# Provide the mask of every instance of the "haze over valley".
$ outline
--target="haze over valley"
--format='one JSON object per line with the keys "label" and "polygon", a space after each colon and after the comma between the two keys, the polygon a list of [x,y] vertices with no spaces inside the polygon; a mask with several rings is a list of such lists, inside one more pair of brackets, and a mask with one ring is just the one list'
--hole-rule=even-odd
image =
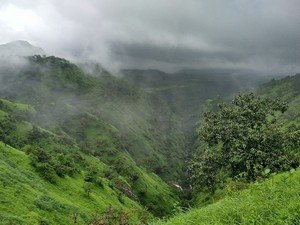
{"label": "haze over valley", "polygon": [[235,1],[170,1],[146,0],[102,1],[4,0],[0,4],[0,225],[15,225],[86,224],[90,225],[169,224],[300,224],[300,169],[300,67],[299,63],[300,33],[298,28],[300,5],[297,0]]}

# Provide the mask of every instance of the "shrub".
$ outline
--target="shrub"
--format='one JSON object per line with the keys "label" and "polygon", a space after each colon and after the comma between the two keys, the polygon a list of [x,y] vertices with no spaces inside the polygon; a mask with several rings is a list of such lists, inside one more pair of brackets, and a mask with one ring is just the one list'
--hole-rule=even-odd
{"label": "shrub", "polygon": [[200,153],[194,156],[190,163],[189,167],[191,180],[196,187],[213,191],[219,186],[223,187],[226,183],[227,178],[242,180],[249,182],[269,175],[264,171],[269,170],[273,172],[288,170],[295,164],[293,156],[287,147],[291,145],[286,133],[284,132],[281,124],[277,122],[278,112],[284,113],[287,109],[287,105],[277,99],[273,100],[266,98],[257,97],[251,94],[239,95],[233,100],[232,105],[226,104],[219,104],[219,112],[208,112],[204,114],[205,121],[199,133],[200,138],[204,143]]}
{"label": "shrub", "polygon": [[102,213],[95,214],[89,223],[90,225],[94,225],[98,224],[105,225],[115,224],[124,225],[129,225],[130,223],[130,216],[128,212],[110,207],[109,207]]}
{"label": "shrub", "polygon": [[35,167],[36,167],[37,171],[42,175],[42,177],[51,183],[56,183],[57,179],[56,173],[55,171],[49,163],[37,163]]}
{"label": "shrub", "polygon": [[47,195],[42,195],[34,201],[34,203],[39,209],[47,211],[52,211],[57,210],[62,211],[66,209],[66,206],[58,202]]}

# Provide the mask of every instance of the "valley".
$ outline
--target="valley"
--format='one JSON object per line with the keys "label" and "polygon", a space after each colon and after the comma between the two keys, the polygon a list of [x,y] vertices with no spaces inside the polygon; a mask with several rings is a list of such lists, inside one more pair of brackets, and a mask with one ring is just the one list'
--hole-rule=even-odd
{"label": "valley", "polygon": [[[272,188],[272,198],[277,198],[277,191],[284,189],[283,178],[289,176],[289,172],[279,175],[272,174],[277,183],[269,186],[271,181],[259,181],[258,186],[245,182],[240,189],[217,188],[215,193],[196,189],[190,178],[189,164],[194,155],[202,151],[203,146],[198,129],[203,125],[203,115],[207,111],[217,112],[219,103],[228,102],[239,93],[255,92],[260,97],[280,98],[288,104],[287,112],[278,118],[281,124],[297,138],[299,134],[299,74],[271,80],[248,71],[220,70],[186,70],[171,74],[155,70],[122,70],[123,76],[115,76],[99,66],[94,66],[101,72],[89,71],[65,59],[52,56],[33,55],[19,58],[12,64],[2,64],[0,71],[0,138],[1,161],[0,192],[1,196],[0,217],[1,224],[102,224],[141,224],[184,224],[184,221],[196,221],[206,215],[203,224],[236,224],[240,221],[248,221],[255,216],[248,207],[249,214],[232,214],[230,210],[236,210],[233,205],[238,204],[252,204],[252,201],[261,201],[263,205],[267,203],[265,194],[257,196],[258,200],[249,199],[249,203],[235,203],[242,198],[250,198],[248,192],[254,193],[255,199],[259,188]],[[299,140],[293,144],[292,153],[296,159],[294,167],[299,165]],[[289,182],[287,194],[298,193]],[[297,212],[296,198],[288,203]],[[298,169],[292,176],[293,182],[297,182]],[[296,221],[300,218],[296,214],[287,221]],[[218,207],[226,207],[228,211],[221,213]],[[200,208],[183,213],[191,207]],[[168,221],[158,218],[167,218],[177,215]],[[283,217],[290,214],[281,212]]]}

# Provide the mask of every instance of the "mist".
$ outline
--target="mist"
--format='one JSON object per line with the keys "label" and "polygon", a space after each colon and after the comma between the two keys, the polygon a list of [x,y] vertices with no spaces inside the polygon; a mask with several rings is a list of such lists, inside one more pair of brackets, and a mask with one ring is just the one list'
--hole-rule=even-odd
{"label": "mist", "polygon": [[13,1],[3,0],[0,5],[0,43],[5,43],[13,40],[24,39],[37,46],[41,47],[49,54],[64,57],[76,61],[87,60],[99,63],[106,68],[115,71],[134,68],[141,69],[153,68],[171,72],[182,69],[225,68],[250,69],[265,73],[293,73],[299,71],[298,60],[300,56],[300,31],[297,26],[300,19],[300,5],[298,0],[281,1],[283,0],[230,1],[210,0],[199,1],[191,0],[185,1],[149,0],[99,1],[91,0],[87,1],[77,0],[72,1],[44,0],[36,2],[32,0],[24,1]]}

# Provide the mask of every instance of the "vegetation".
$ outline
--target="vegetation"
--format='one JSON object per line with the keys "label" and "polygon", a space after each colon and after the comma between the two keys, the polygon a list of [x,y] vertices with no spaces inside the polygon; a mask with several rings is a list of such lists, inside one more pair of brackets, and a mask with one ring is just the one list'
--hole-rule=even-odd
{"label": "vegetation", "polygon": [[[171,187],[153,172],[159,173],[163,177],[173,177],[181,173],[181,168],[177,167],[172,174],[168,164],[177,162],[176,155],[182,148],[180,132],[176,129],[170,134],[164,130],[172,130],[174,117],[167,107],[161,107],[160,111],[155,111],[155,105],[160,104],[160,100],[143,93],[126,81],[112,76],[106,72],[99,77],[95,77],[87,75],[75,65],[63,59],[52,57],[45,57],[35,56],[29,58],[30,65],[20,71],[10,70],[1,71],[1,78],[5,85],[1,84],[0,93],[3,98],[0,102],[0,131],[1,141],[28,154],[33,169],[44,179],[56,186],[62,178],[76,177],[84,173],[80,186],[85,195],[93,196],[96,187],[100,192],[106,178],[110,187],[118,197],[118,202],[126,202],[125,196],[142,205],[156,216],[165,216],[171,213],[173,209],[173,204],[179,201],[173,192]],[[87,157],[95,157],[106,166],[96,173],[90,168],[99,166],[91,165]],[[164,160],[167,156],[173,160]],[[117,204],[111,204],[115,208]]]}
{"label": "vegetation", "polygon": [[[24,152],[5,145],[4,143],[0,142],[0,193],[1,197],[0,212],[0,224],[20,224],[24,225],[29,224],[73,224],[74,215],[76,215],[77,224],[89,224],[95,214],[104,213],[111,204],[116,210],[126,211],[130,216],[130,223],[138,223],[140,217],[144,217],[149,214],[136,202],[122,195],[123,202],[119,202],[118,191],[111,187],[109,179],[102,178],[103,183],[103,187],[92,184],[92,192],[87,196],[84,187],[84,169],[79,173],[74,176],[65,176],[64,178],[56,177],[56,183],[53,184],[42,178],[37,171],[33,167],[28,156]],[[88,164],[97,165],[97,169],[103,173],[107,166],[95,158],[84,156]]]}
{"label": "vegetation", "polygon": [[[254,81],[248,78],[240,79],[232,75],[225,79],[220,71],[213,75],[204,71],[199,77],[193,71],[182,71],[182,75],[178,74],[167,74],[141,79],[134,73],[121,78],[115,77],[97,65],[86,73],[79,67],[62,58],[34,56],[28,58],[28,64],[19,68],[0,68],[0,204],[0,224],[144,224],[155,217],[168,217],[174,213],[183,212],[185,206],[212,207],[218,199],[221,202],[232,201],[231,197],[247,196],[247,190],[241,191],[249,186],[258,202],[265,202],[264,198],[255,187],[268,187],[269,181],[262,184],[249,184],[267,177],[277,181],[270,192],[276,197],[276,190],[282,191],[281,181],[285,175],[273,175],[275,173],[297,167],[300,161],[299,124],[299,90],[290,83],[299,83],[299,76],[289,77],[263,85],[258,92],[259,96],[249,95],[241,95],[236,98],[233,105],[222,104],[217,112],[217,103],[225,100],[217,96],[223,92],[225,98],[239,90],[243,82],[248,82],[247,87],[254,85]],[[191,165],[192,179],[194,183],[190,186],[185,174],[186,162],[193,147],[194,131],[202,112],[208,109],[213,111],[205,115],[204,125],[196,142],[197,154]],[[284,221],[297,221],[297,212]],[[285,218],[289,215],[282,213],[278,206],[275,217],[281,215]],[[257,215],[268,209],[263,207],[257,207]],[[285,202],[293,210],[293,198]],[[275,99],[282,96],[288,107]],[[238,216],[234,221],[248,221],[247,216],[242,219]],[[212,214],[215,219],[220,212],[216,211]],[[289,177],[298,176],[298,170]],[[297,194],[289,185],[290,192]]]}
{"label": "vegetation", "polygon": [[[214,178],[220,178],[207,183],[209,188],[212,183],[215,193],[206,192],[208,186],[194,190],[194,206],[199,208],[180,214],[169,220],[152,222],[155,224],[276,224],[298,224],[300,220],[300,215],[298,199],[299,193],[299,170],[292,169],[288,172],[277,174],[268,167],[257,170],[257,177],[247,179],[249,171],[233,178],[230,166],[223,174],[219,169],[218,177],[213,172],[213,176],[205,175]],[[208,150],[197,152],[204,157],[206,165],[198,161],[193,161],[191,166],[196,172],[200,168],[208,171],[215,166],[214,162],[223,162],[217,156],[227,147],[220,141],[226,141],[226,137],[234,134],[238,136],[239,127],[247,125],[256,120],[251,119],[251,110],[246,110],[248,119],[236,124],[236,119],[241,117],[247,106],[264,106],[256,109],[254,115],[264,115],[260,126],[255,125],[252,129],[264,126],[271,126],[278,129],[269,129],[268,133],[262,132],[258,135],[263,137],[267,134],[277,133],[279,135],[268,140],[272,142],[259,153],[264,153],[263,157],[274,151],[280,155],[270,154],[276,159],[272,162],[267,161],[271,165],[282,157],[276,158],[282,154],[286,156],[277,169],[281,170],[299,166],[300,139],[299,134],[299,103],[299,74],[278,80],[274,80],[259,87],[257,91],[257,95],[249,94],[237,96],[233,104],[224,104],[219,107],[209,107],[213,110],[207,114],[199,133],[201,135],[196,143],[197,150]],[[236,159],[244,159],[242,153],[222,164],[236,163]],[[244,136],[237,144],[252,137],[253,132],[249,134],[242,130]],[[225,121],[229,124],[235,124],[237,133],[230,127],[222,126]],[[236,151],[235,144],[228,151],[229,156]],[[262,159],[260,155],[252,158],[253,162]],[[275,112],[274,108],[283,109],[284,113]],[[277,99],[279,97],[287,102],[287,106]],[[238,139],[233,138],[233,143],[228,140],[227,144],[235,143]],[[214,126],[205,126],[214,121]],[[245,99],[249,104],[241,104]],[[206,174],[193,174],[199,177]],[[234,112],[235,116],[228,116]],[[271,109],[261,114],[266,109]],[[222,135],[215,135],[220,133],[223,131]],[[277,142],[279,138],[283,142]],[[289,167],[283,168],[284,164]],[[247,154],[255,153],[251,151]],[[263,180],[268,177],[267,181]]]}
{"label": "vegetation", "polygon": [[300,185],[300,170],[293,171],[277,175],[273,174],[269,179],[261,183],[256,182],[250,185],[250,187],[244,190],[238,191],[229,186],[225,189],[227,196],[220,200],[210,205],[197,209],[193,209],[183,214],[178,215],[167,221],[160,221],[154,222],[151,224],[160,225],[176,225],[187,224],[208,225],[213,224],[217,225],[226,224],[280,224],[300,224],[300,207],[299,203]]}
{"label": "vegetation", "polygon": [[289,132],[285,132],[277,121],[278,116],[277,112],[284,113],[287,108],[286,104],[277,99],[273,100],[266,98],[257,97],[251,94],[239,95],[233,100],[232,105],[226,104],[219,104],[219,112],[207,112],[204,116],[204,124],[199,133],[200,137],[204,142],[200,153],[196,154],[190,165],[191,180],[194,186],[204,188],[214,191],[219,187],[226,185],[228,178],[235,180],[250,182],[262,177],[266,177],[271,172],[285,171],[298,166],[299,162],[295,161],[291,152],[291,145],[293,148],[299,137],[290,138]]}

